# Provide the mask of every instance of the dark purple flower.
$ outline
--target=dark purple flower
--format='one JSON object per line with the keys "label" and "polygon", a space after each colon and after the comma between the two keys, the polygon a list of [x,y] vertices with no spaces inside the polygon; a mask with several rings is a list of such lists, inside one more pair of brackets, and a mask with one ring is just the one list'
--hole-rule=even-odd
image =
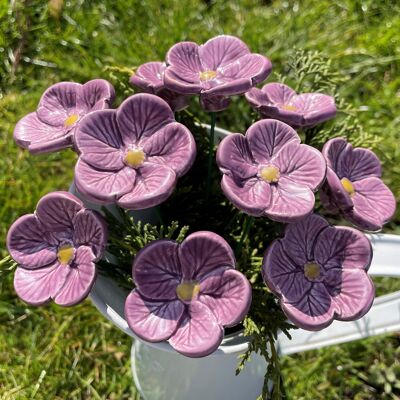
{"label": "dark purple flower", "polygon": [[319,93],[309,93],[297,94],[292,88],[280,83],[268,83],[262,89],[254,88],[246,93],[246,98],[253,107],[265,118],[272,118],[280,120],[294,127],[310,127],[335,117],[336,111],[335,101],[333,97]]}
{"label": "dark purple flower", "polygon": [[236,37],[225,35],[220,35],[209,40],[203,45],[199,45],[193,42],[181,42],[174,45],[168,52],[166,57],[167,65],[164,76],[164,82],[166,87],[178,93],[189,95],[199,94],[201,102],[204,108],[210,111],[220,111],[226,108],[230,102],[227,97],[244,93],[257,84],[265,80],[270,73],[272,68],[271,62],[262,55],[251,53],[246,44]]}
{"label": "dark purple flower", "polygon": [[236,207],[250,215],[259,216],[266,216],[274,220],[282,222],[294,222],[303,218],[312,212],[315,201],[314,193],[322,183],[325,177],[326,169],[326,163],[321,153],[317,150],[307,145],[300,144],[300,138],[294,129],[280,121],[267,119],[256,122],[248,129],[245,136],[241,134],[233,134],[224,138],[218,147],[217,156],[217,162],[223,175],[221,184],[224,194]]}
{"label": "dark purple flower", "polygon": [[81,302],[89,293],[95,281],[96,274],[95,262],[100,259],[105,248],[107,240],[107,230],[103,218],[94,211],[85,209],[81,201],[71,194],[64,192],[53,192],[42,197],[37,206],[35,214],[29,214],[21,217],[10,227],[7,237],[7,247],[11,256],[19,265],[16,270],[14,278],[14,286],[18,296],[28,304],[37,306],[47,303],[52,299],[57,304],[64,306],[70,306]]}
{"label": "dark purple flower", "polygon": [[388,222],[395,213],[396,201],[391,191],[381,180],[381,164],[376,155],[370,149],[354,148],[343,138],[330,139],[324,146],[323,153],[328,165],[326,182],[321,191],[321,201],[328,211],[335,213],[340,212],[350,222],[361,229],[376,231],[382,229],[382,225]]}
{"label": "dark purple flower", "polygon": [[117,110],[104,110],[95,112],[85,117],[76,133],[76,145],[81,155],[75,168],[75,183],[79,192],[89,200],[102,204],[116,203],[123,208],[132,209],[143,209],[160,204],[171,194],[175,187],[177,178],[185,174],[194,162],[196,151],[195,142],[189,130],[174,120],[174,115],[167,103],[159,97],[149,94],[137,94],[125,100]]}
{"label": "dark purple flower", "polygon": [[151,243],[141,250],[136,257],[133,264],[133,277],[136,287],[127,298],[125,305],[125,316],[132,331],[138,336],[146,341],[157,342],[168,340],[175,350],[189,357],[203,357],[215,351],[223,339],[223,326],[233,326],[239,323],[247,313],[251,303],[251,286],[245,276],[235,269],[235,258],[232,250],[225,240],[214,232],[204,232],[192,233],[180,244],[170,240],[158,240]]}
{"label": "dark purple flower", "polygon": [[164,72],[166,68],[166,64],[161,62],[148,62],[138,67],[134,75],[130,79],[131,84],[140,88],[145,92],[157,95],[166,101],[170,106],[173,111],[179,111],[185,108],[189,105],[190,97],[181,95],[166,88],[164,84]]}
{"label": "dark purple flower", "polygon": [[51,86],[45,91],[40,100],[37,111],[29,114],[22,118],[17,124],[14,131],[14,139],[18,145],[29,150],[32,154],[52,152],[73,146],[74,134],[83,116],[93,111],[109,108],[113,101],[115,96],[114,89],[110,83],[101,79],[95,79],[83,84],[72,82],[61,82]]}
{"label": "dark purple flower", "polygon": [[269,288],[279,297],[282,308],[290,320],[301,328],[309,330],[320,330],[330,325],[333,320],[351,321],[360,318],[368,312],[374,299],[374,286],[367,273],[372,257],[371,244],[365,235],[353,228],[331,226],[321,217],[314,214],[297,223],[287,225],[284,238],[274,241],[266,251],[263,261],[262,271],[264,279]]}

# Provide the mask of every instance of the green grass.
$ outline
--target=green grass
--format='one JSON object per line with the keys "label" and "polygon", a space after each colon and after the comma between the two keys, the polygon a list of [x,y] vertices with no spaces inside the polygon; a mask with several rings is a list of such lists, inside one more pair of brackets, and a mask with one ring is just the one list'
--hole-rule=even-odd
{"label": "green grass", "polygon": [[[146,61],[162,59],[170,46],[180,40],[204,41],[217,34],[227,33],[239,36],[248,43],[252,50],[267,55],[273,61],[274,73],[286,73],[288,58],[296,48],[322,51],[332,60],[332,64],[348,81],[340,87],[340,93],[358,109],[363,106],[358,116],[366,132],[379,138],[374,146],[384,164],[386,181],[400,199],[400,91],[400,5],[385,0],[246,1],[189,2],[149,0],[145,2],[123,0],[85,1],[15,1],[12,11],[7,0],[0,0],[0,235],[0,255],[5,254],[4,240],[7,229],[15,218],[33,210],[38,199],[47,192],[67,188],[72,178],[75,155],[70,151],[34,157],[16,147],[12,139],[12,130],[18,119],[35,108],[42,91],[51,84],[63,80],[85,81],[99,76],[117,82],[118,102],[133,90],[116,78],[124,75],[107,67],[114,66],[131,68]],[[9,277],[0,282],[0,399],[135,399],[136,392],[131,380],[129,360],[130,340],[104,320],[88,302],[69,310],[53,306],[35,309],[26,306],[17,300]],[[380,337],[283,358],[283,369],[288,397],[296,399],[400,399],[399,335],[387,335]],[[236,99],[231,109],[218,117],[220,126],[236,131],[244,130],[248,119],[242,116],[249,110],[242,99]],[[387,229],[400,233],[400,211]],[[382,292],[393,288],[397,285],[384,281],[380,285]],[[192,109],[201,114],[194,104]]]}

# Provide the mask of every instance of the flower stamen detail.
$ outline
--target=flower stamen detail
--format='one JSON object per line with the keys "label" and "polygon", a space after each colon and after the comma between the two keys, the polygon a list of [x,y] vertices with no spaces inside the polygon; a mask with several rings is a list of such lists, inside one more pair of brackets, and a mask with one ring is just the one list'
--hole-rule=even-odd
{"label": "flower stamen detail", "polygon": [[307,279],[308,278],[310,280],[315,280],[319,278],[321,271],[320,272],[320,267],[318,264],[314,263],[308,263],[304,265],[304,273]]}
{"label": "flower stamen detail", "polygon": [[342,185],[345,190],[351,197],[354,196],[355,192],[354,186],[353,185],[351,181],[347,178],[342,178],[341,181]]}
{"label": "flower stamen detail", "polygon": [[260,175],[262,179],[268,183],[277,183],[280,177],[280,172],[278,168],[274,166],[270,165],[272,166],[263,167],[261,170]]}
{"label": "flower stamen detail", "polygon": [[140,149],[130,149],[126,154],[124,160],[127,165],[131,167],[136,168],[142,165],[145,159],[145,153]]}
{"label": "flower stamen detail", "polygon": [[195,299],[198,295],[200,290],[200,284],[196,281],[184,281],[178,285],[176,289],[176,292],[179,299],[183,301],[191,301]]}
{"label": "flower stamen detail", "polygon": [[68,265],[73,260],[74,256],[74,247],[69,245],[64,245],[59,248],[57,252],[57,255],[59,263],[63,265]]}
{"label": "flower stamen detail", "polygon": [[76,123],[79,117],[79,115],[75,114],[71,114],[65,119],[64,124],[65,127],[70,127]]}
{"label": "flower stamen detail", "polygon": [[204,71],[200,72],[200,80],[204,82],[204,81],[208,81],[215,78],[217,76],[217,72],[212,70],[206,70],[208,71]]}
{"label": "flower stamen detail", "polygon": [[296,111],[297,109],[296,107],[292,105],[285,104],[282,106],[282,110],[283,109],[287,111]]}

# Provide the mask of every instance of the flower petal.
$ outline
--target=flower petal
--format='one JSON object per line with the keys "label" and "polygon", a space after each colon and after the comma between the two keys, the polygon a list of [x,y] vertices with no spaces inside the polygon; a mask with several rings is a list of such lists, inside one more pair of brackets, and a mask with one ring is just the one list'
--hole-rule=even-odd
{"label": "flower petal", "polygon": [[85,209],[77,213],[77,214],[74,220],[74,228],[73,239],[75,244],[80,246],[84,245],[91,248],[95,256],[95,261],[100,258],[103,253],[107,243],[107,225],[101,215],[94,211]]}
{"label": "flower petal", "polygon": [[55,243],[51,244],[47,237],[44,229],[35,215],[29,214],[18,218],[9,229],[7,237],[7,248],[12,258],[19,264],[26,268],[33,269],[45,266],[55,261],[57,257]]}
{"label": "flower petal", "polygon": [[80,94],[77,99],[77,108],[82,112],[86,113],[94,111],[99,110],[110,108],[115,98],[115,91],[112,85],[108,81],[101,79],[93,79],[83,84],[81,89]]}
{"label": "flower petal", "polygon": [[13,135],[16,142],[20,147],[28,149],[33,154],[57,151],[72,146],[72,135],[68,133],[64,127],[56,127],[43,122],[37,117],[37,113],[34,112],[27,115],[20,120],[15,127]]}
{"label": "flower petal", "polygon": [[120,197],[132,190],[135,183],[136,176],[136,172],[134,169],[127,167],[123,168],[119,171],[103,171],[92,167],[84,161],[79,159],[75,167],[75,176],[74,181],[77,188],[80,193],[89,200],[101,204],[107,204],[115,202]]}
{"label": "flower petal", "polygon": [[164,164],[174,170],[178,177],[184,175],[190,168],[193,164],[196,154],[196,145],[193,137],[191,133],[184,125],[175,122],[169,124],[157,132],[147,140],[143,148],[143,150],[147,157],[149,162],[164,165]]}
{"label": "flower petal", "polygon": [[267,99],[267,101],[275,105],[279,105],[279,106],[283,105],[288,104],[291,99],[296,95],[296,92],[288,86],[284,84],[280,83],[269,83],[263,86],[262,91],[265,95]]}
{"label": "flower petal", "polygon": [[33,270],[28,270],[24,268],[18,267],[15,272],[14,279],[14,287],[18,296],[25,302],[31,305],[38,306],[48,303],[57,293],[64,283],[69,272],[69,267],[60,266],[60,265],[57,261],[55,264],[45,267]]}
{"label": "flower petal", "polygon": [[133,189],[123,195],[118,199],[117,204],[122,207],[133,210],[149,208],[160,204],[168,198],[175,188],[177,177],[174,171],[170,168],[164,165],[158,164],[153,164],[146,162],[138,171]]}
{"label": "flower petal", "polygon": [[332,204],[341,210],[348,210],[353,208],[353,203],[352,199],[345,189],[339,178],[333,170],[329,167],[327,167],[326,182],[324,187],[324,191],[326,192],[328,199],[329,197]]}
{"label": "flower petal", "polygon": [[163,78],[164,72],[166,67],[165,63],[161,62],[149,62],[139,66],[134,75],[130,79],[131,84],[140,88],[146,92],[155,94],[157,91],[164,87]]}
{"label": "flower petal", "polygon": [[174,122],[174,115],[171,109],[165,101],[158,97],[147,93],[141,93],[132,96],[125,100],[117,110],[117,120],[123,143],[127,146],[144,144],[145,140],[170,122]]}
{"label": "flower petal", "polygon": [[77,100],[81,93],[82,89],[82,85],[74,82],[60,82],[49,87],[43,94],[40,100],[37,111],[38,118],[45,123],[56,126],[64,126],[64,123],[70,114],[80,114],[77,108]]}
{"label": "flower petal", "polygon": [[246,132],[246,137],[249,142],[249,146],[253,156],[258,163],[268,163],[274,155],[275,156],[283,147],[283,146],[290,142],[300,143],[300,138],[294,129],[285,123],[278,121],[265,119],[267,120],[261,120],[252,125]]}
{"label": "flower petal", "polygon": [[243,134],[232,134],[225,137],[218,146],[217,153],[217,162],[221,172],[231,175],[238,179],[247,179],[256,176],[258,171],[257,165],[256,165],[249,148],[248,142]]}
{"label": "flower petal", "polygon": [[308,187],[295,183],[283,176],[279,180],[278,184],[271,186],[272,190],[272,199],[269,207],[265,211],[266,216],[276,221],[283,222],[296,222],[302,219],[311,213],[314,207],[315,201],[314,193]]}
{"label": "flower petal", "polygon": [[220,236],[212,232],[206,231],[199,231],[188,236],[181,244],[178,252],[182,270],[182,275],[184,280],[201,280],[208,274],[213,272],[218,268],[222,267],[229,268],[235,268],[235,259],[233,251],[227,242]]}
{"label": "flower petal", "polygon": [[298,302],[311,289],[311,282],[305,279],[303,267],[306,261],[305,255],[299,246],[297,254],[294,249],[289,252],[286,239],[274,241],[265,253],[262,266],[262,272],[264,281],[271,290],[285,301],[290,302]]}
{"label": "flower petal", "polygon": [[257,178],[253,178],[245,180],[235,180],[232,176],[224,174],[222,178],[221,185],[222,190],[225,195],[236,207],[250,215],[257,216],[262,215],[267,208],[270,207],[272,196],[271,186]]}
{"label": "flower petal", "polygon": [[272,163],[279,168],[281,177],[283,176],[294,183],[302,184],[315,192],[322,183],[326,174],[326,161],[320,152],[312,147],[307,145],[299,144],[295,142],[291,142],[284,146],[275,158],[273,158]]}
{"label": "flower petal", "polygon": [[146,300],[135,288],[128,296],[125,303],[125,317],[133,333],[144,340],[151,342],[160,342],[168,339],[173,335],[184,312],[185,308],[182,302],[178,300],[172,301],[158,301]]}
{"label": "flower petal", "polygon": [[83,203],[76,197],[70,193],[61,191],[58,191],[47,194],[41,198],[36,207],[36,215],[41,224],[47,229],[53,232],[65,232],[66,229],[72,231],[73,227],[73,220],[78,212],[84,209]]}
{"label": "flower petal", "polygon": [[86,298],[95,282],[96,276],[96,271],[94,261],[95,257],[91,249],[86,246],[80,246],[77,250],[73,266],[60,266],[60,268],[67,268],[69,271],[64,283],[60,289],[56,294],[54,298],[55,303],[62,306],[71,306],[79,303]]}
{"label": "flower petal", "polygon": [[246,44],[237,37],[226,35],[219,35],[207,41],[204,45],[200,46],[199,53],[203,68],[206,70],[210,70],[214,71],[218,68],[226,66],[243,56],[250,53],[250,51]]}
{"label": "flower petal", "polygon": [[220,324],[224,326],[233,326],[239,323],[245,316],[250,308],[252,296],[250,283],[243,274],[236,270],[232,269],[226,269],[219,272],[217,270],[215,274],[210,274],[200,282],[200,292],[198,300],[206,305],[212,310]]}
{"label": "flower petal", "polygon": [[140,293],[148,299],[155,300],[173,300],[177,298],[176,290],[177,286],[181,281],[181,269],[178,256],[178,243],[168,240],[158,240],[152,242],[143,248],[136,256],[133,265],[133,279]]}
{"label": "flower petal", "polygon": [[193,301],[189,304],[188,309],[179,325],[178,329],[168,341],[174,349],[180,353],[189,357],[204,357],[214,352],[218,347],[222,341],[223,337],[223,329],[210,309],[205,305],[198,301]]}
{"label": "flower petal", "polygon": [[80,123],[75,135],[75,143],[80,153],[80,159],[91,165],[95,168],[111,170],[121,170],[125,165],[123,161],[123,145],[116,120],[116,111],[112,110],[104,110],[88,114]]}
{"label": "flower petal", "polygon": [[355,229],[347,227],[329,227],[320,232],[314,243],[314,256],[316,261],[326,269],[336,268],[353,269],[363,269],[367,270],[371,262],[372,254],[371,243],[364,234]]}
{"label": "flower petal", "polygon": [[383,183],[381,179],[374,177],[369,177],[359,181],[353,182],[355,193],[352,198],[354,206],[353,209],[345,212],[345,217],[351,222],[362,229],[371,230],[373,231],[378,230],[393,217],[396,209],[396,201],[394,195],[387,186]]}
{"label": "flower petal", "polygon": [[203,110],[207,111],[208,112],[219,112],[224,110],[228,108],[232,100],[228,97],[220,96],[206,96],[202,94],[200,94],[200,104]]}

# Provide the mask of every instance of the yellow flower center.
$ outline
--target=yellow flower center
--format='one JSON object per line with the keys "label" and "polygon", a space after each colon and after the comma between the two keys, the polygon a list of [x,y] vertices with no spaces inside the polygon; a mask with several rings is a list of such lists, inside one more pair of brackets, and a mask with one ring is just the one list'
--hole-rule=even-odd
{"label": "yellow flower center", "polygon": [[176,291],[178,298],[183,301],[190,301],[195,299],[199,293],[200,289],[200,284],[196,281],[184,281],[177,286]]}
{"label": "yellow flower center", "polygon": [[208,70],[206,71],[200,72],[200,80],[203,81],[208,81],[216,77],[217,76],[217,72],[212,70]]}
{"label": "yellow flower center", "polygon": [[140,149],[132,149],[127,152],[124,160],[126,164],[132,167],[138,167],[143,164],[143,163],[145,159],[145,153]]}
{"label": "yellow flower center", "polygon": [[318,264],[314,263],[308,263],[304,265],[304,273],[307,278],[311,280],[315,280],[315,279],[319,278],[320,274],[320,267]]}
{"label": "yellow flower center", "polygon": [[69,127],[76,123],[79,117],[79,115],[75,114],[71,114],[65,119],[64,124],[65,127]]}
{"label": "yellow flower center", "polygon": [[351,197],[355,194],[355,190],[353,185],[351,181],[350,180],[346,178],[342,178],[341,181],[342,185],[345,190]]}
{"label": "yellow flower center", "polygon": [[282,107],[282,109],[289,111],[295,111],[297,110],[295,106],[286,104],[285,103]]}
{"label": "yellow flower center", "polygon": [[280,173],[278,168],[274,166],[269,166],[262,168],[262,169],[260,173],[262,179],[267,182],[270,183],[274,182],[274,183],[278,182],[278,181],[280,177]]}
{"label": "yellow flower center", "polygon": [[66,246],[61,246],[58,250],[57,255],[59,263],[64,265],[68,265],[72,260],[74,256],[74,247],[69,245],[64,245]]}

